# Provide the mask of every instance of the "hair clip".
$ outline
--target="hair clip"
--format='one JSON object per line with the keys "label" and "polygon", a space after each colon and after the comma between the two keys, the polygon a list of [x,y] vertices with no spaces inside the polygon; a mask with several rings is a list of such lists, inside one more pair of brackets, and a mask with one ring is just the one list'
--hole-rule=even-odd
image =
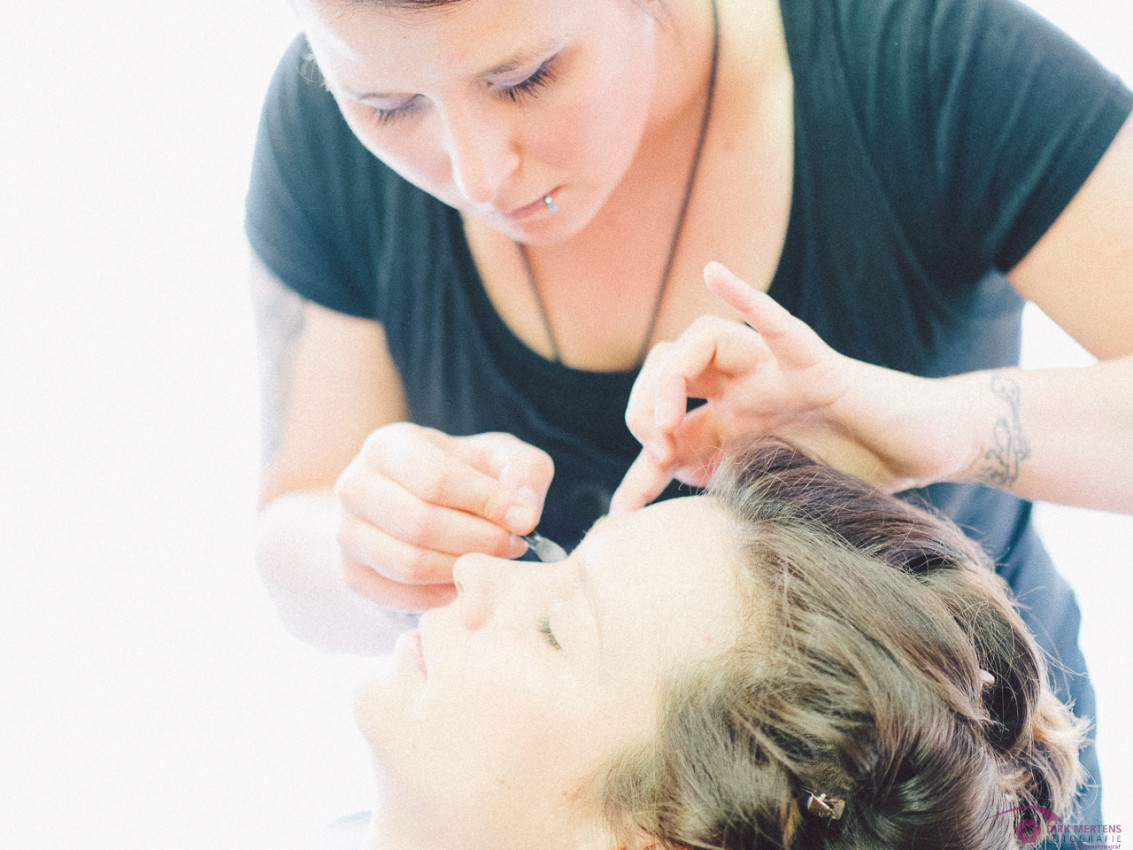
{"label": "hair clip", "polygon": [[812,792],[808,792],[808,796],[804,805],[805,811],[814,816],[826,820],[838,820],[842,817],[845,807],[845,800],[829,797],[824,793],[816,795]]}

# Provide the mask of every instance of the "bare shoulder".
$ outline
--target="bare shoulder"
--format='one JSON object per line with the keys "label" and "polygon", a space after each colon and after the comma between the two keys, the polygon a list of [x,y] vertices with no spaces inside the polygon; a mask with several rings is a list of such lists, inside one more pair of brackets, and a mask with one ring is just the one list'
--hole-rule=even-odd
{"label": "bare shoulder", "polygon": [[1009,275],[1020,293],[1034,302],[1077,341],[1099,358],[1105,359],[1133,353],[1133,335],[1129,331],[1133,308],[1133,231],[1133,115],[1126,122],[1093,172],[1053,225]]}

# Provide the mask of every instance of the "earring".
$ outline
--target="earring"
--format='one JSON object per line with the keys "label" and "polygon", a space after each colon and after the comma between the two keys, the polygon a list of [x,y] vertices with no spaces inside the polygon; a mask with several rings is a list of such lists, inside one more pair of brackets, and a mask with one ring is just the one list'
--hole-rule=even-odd
{"label": "earring", "polygon": [[553,197],[551,195],[547,195],[543,197],[543,202],[547,208],[549,212],[554,213],[558,211],[558,208],[554,201]]}

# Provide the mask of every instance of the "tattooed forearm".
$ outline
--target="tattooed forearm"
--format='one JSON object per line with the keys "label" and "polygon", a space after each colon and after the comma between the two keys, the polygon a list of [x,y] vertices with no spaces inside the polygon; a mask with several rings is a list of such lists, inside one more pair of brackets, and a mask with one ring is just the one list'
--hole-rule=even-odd
{"label": "tattooed forearm", "polygon": [[1007,375],[994,374],[991,379],[990,389],[993,395],[1005,403],[1007,410],[1003,416],[997,420],[993,428],[991,445],[985,452],[982,465],[976,477],[977,481],[1000,487],[1010,487],[1018,479],[1021,463],[1030,456],[1030,448],[1023,434],[1020,413],[1020,401],[1021,389],[1019,384]]}
{"label": "tattooed forearm", "polygon": [[303,329],[305,314],[305,300],[265,271],[254,276],[253,291],[259,349],[260,375],[262,463],[266,466],[278,451],[281,443],[283,418],[289,401],[293,351]]}

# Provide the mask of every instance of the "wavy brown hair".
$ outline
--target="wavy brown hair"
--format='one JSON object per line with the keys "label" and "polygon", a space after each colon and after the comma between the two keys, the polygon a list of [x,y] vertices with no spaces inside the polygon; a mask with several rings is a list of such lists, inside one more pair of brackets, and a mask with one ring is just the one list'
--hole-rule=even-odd
{"label": "wavy brown hair", "polygon": [[[1081,726],[1051,692],[1043,658],[982,551],[950,523],[823,465],[787,443],[764,440],[724,461],[710,490],[729,514],[744,559],[749,621],[736,645],[713,660],[684,669],[667,681],[656,740],[619,755],[605,780],[607,815],[628,848],[645,835],[667,847],[758,850],[762,848],[997,850],[1013,846],[1020,816],[1031,805],[1065,813],[1076,790]],[[805,801],[813,793],[846,801],[838,821],[807,814]]]}

